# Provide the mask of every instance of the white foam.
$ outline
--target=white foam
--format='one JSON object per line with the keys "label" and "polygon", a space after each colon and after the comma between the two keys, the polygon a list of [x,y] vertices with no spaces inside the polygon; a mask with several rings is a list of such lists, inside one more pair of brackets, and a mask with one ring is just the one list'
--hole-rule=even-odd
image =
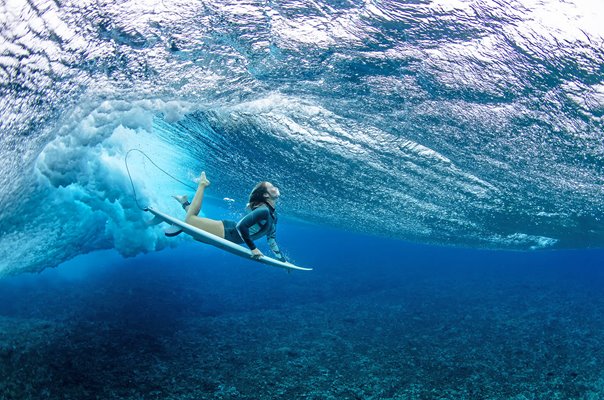
{"label": "white foam", "polygon": [[557,239],[546,237],[544,236],[530,235],[523,233],[515,233],[505,236],[495,235],[490,238],[490,241],[504,248],[527,248],[534,250],[544,249],[553,247],[558,241]]}
{"label": "white foam", "polygon": [[[82,253],[113,247],[125,257],[164,248],[168,243],[159,228],[148,228],[144,221],[146,217],[137,207],[124,164],[124,156],[130,148],[140,148],[163,166],[176,169],[180,161],[186,160],[152,132],[153,118],[163,113],[169,121],[176,121],[190,109],[186,103],[147,100],[129,103],[124,101],[104,102],[95,107],[89,104],[75,109],[59,131],[57,137],[46,145],[37,158],[35,169],[38,179],[38,186],[20,218],[27,223],[0,238],[0,275],[28,270],[37,271],[60,263]],[[168,209],[172,206],[162,189],[170,184],[162,174],[140,158],[132,157],[130,163],[139,201],[143,205],[153,202]]]}

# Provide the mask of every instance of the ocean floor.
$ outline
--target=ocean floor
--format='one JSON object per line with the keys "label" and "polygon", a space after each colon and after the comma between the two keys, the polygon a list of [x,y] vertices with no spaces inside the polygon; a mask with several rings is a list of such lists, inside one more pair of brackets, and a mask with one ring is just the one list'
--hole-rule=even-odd
{"label": "ocean floor", "polygon": [[[538,269],[525,276],[514,271],[469,268],[454,274],[445,269],[406,270],[389,280],[387,285],[368,282],[366,288],[351,285],[354,275],[347,282],[315,281],[311,292],[296,284],[297,277],[283,273],[265,276],[266,281],[253,281],[254,271],[229,276],[241,266],[229,268],[223,275],[202,274],[183,280],[180,268],[120,267],[73,279],[26,278],[26,282],[0,284],[0,399],[431,399],[604,399],[604,298],[601,294],[601,274],[596,274],[598,281],[580,278],[566,270]],[[288,297],[282,282],[291,282],[292,297]]]}

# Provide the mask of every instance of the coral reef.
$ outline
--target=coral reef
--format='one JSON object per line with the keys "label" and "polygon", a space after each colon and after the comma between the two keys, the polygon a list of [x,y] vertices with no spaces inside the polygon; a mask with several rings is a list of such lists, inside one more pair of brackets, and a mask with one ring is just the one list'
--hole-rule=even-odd
{"label": "coral reef", "polygon": [[432,281],[410,282],[391,288],[297,305],[287,304],[242,311],[227,309],[203,315],[171,314],[170,306],[158,307],[165,300],[140,287],[135,294],[143,297],[139,308],[120,308],[113,292],[110,298],[116,301],[78,318],[47,320],[32,318],[1,317],[0,322],[0,397],[4,399],[294,399],[597,399],[604,395],[604,367],[602,299],[594,292],[521,284],[436,279]]}

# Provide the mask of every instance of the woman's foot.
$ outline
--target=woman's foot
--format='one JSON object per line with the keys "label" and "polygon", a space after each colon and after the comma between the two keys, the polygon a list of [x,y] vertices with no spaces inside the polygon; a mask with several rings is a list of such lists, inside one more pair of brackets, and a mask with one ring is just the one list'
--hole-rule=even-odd
{"label": "woman's foot", "polygon": [[181,205],[185,205],[183,204],[189,203],[187,195],[173,195],[172,197],[178,201]]}
{"label": "woman's foot", "polygon": [[175,199],[181,204],[182,208],[186,211],[188,206],[190,205],[187,195],[173,195],[175,196],[171,196]]}
{"label": "woman's foot", "polygon": [[201,186],[206,187],[210,185],[210,182],[206,177],[205,171],[203,171],[200,176],[199,179],[199,186]]}

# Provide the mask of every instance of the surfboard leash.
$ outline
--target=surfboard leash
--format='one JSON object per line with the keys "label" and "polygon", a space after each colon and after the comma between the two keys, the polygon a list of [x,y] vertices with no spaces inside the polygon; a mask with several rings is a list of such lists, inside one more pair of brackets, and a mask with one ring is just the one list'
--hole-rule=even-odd
{"label": "surfboard leash", "polygon": [[124,159],[126,168],[131,185],[135,202],[138,208],[142,211],[147,211],[149,207],[142,207],[139,203],[135,188],[131,174],[128,164],[128,157],[131,153],[136,151],[140,153],[152,163],[152,165],[174,180],[191,189],[196,191],[196,188],[181,180],[177,178],[159,166],[145,153],[142,150],[133,148],[129,150],[126,154]]}

